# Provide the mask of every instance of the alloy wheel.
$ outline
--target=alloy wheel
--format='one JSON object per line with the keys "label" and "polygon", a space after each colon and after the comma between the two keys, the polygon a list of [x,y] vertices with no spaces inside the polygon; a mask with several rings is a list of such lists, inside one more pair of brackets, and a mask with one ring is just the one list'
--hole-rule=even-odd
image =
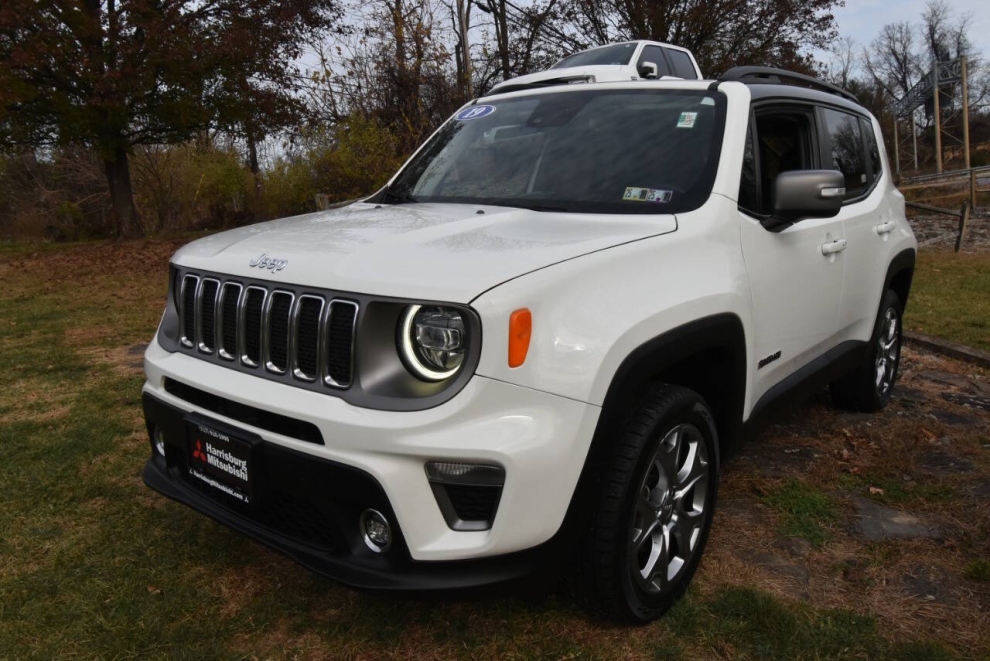
{"label": "alloy wheel", "polygon": [[680,424],[669,431],[657,446],[635,497],[629,535],[629,564],[635,584],[648,593],[657,594],[662,592],[685,570],[699,545],[709,504],[710,461],[704,439],[700,431],[692,424]]}
{"label": "alloy wheel", "polygon": [[875,385],[877,393],[881,398],[892,388],[895,377],[899,358],[899,349],[900,339],[898,314],[894,308],[887,308],[878,335],[875,362]]}

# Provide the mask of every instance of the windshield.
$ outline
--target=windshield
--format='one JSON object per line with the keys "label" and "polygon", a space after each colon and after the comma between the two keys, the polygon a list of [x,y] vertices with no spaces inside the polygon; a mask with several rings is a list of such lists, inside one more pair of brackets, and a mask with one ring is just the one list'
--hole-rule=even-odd
{"label": "windshield", "polygon": [[629,63],[637,47],[637,43],[622,43],[580,52],[566,57],[561,60],[551,68],[554,69],[600,65],[624,65]]}
{"label": "windshield", "polygon": [[387,202],[441,202],[486,204],[529,208],[537,210],[597,213],[678,213],[696,208],[706,201],[714,179],[724,122],[724,96],[706,91],[662,90],[605,90],[601,89],[538,94],[469,106],[454,115],[375,201]]}

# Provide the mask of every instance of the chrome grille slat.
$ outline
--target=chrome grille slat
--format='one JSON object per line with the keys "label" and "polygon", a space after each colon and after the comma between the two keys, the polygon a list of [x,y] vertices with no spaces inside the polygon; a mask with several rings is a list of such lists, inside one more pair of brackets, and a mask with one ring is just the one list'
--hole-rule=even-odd
{"label": "chrome grille slat", "polygon": [[311,388],[347,389],[353,381],[356,324],[360,307],[357,302],[311,292],[293,291],[291,286],[270,287],[263,283],[228,280],[222,276],[180,272],[178,300],[181,350],[206,360],[236,368],[262,368],[266,377]]}
{"label": "chrome grille slat", "polygon": [[[260,366],[263,353],[263,325],[262,321],[267,297],[267,290],[261,287],[249,286],[243,297],[243,301],[238,312],[239,348],[240,361],[245,366],[253,368]],[[253,301],[259,299],[256,311]]]}
{"label": "chrome grille slat", "polygon": [[277,289],[270,294],[263,316],[264,322],[262,327],[263,347],[263,353],[266,369],[277,374],[282,374],[287,371],[292,348],[291,343],[291,315],[293,304],[295,298],[294,294]]}
{"label": "chrome grille slat", "polygon": [[181,344],[186,347],[191,348],[195,346],[196,328],[196,299],[199,282],[199,277],[194,275],[187,275],[182,278],[180,297],[181,304],[180,311]]}
{"label": "chrome grille slat", "polygon": [[198,350],[204,353],[212,353],[216,345],[216,307],[220,284],[218,280],[211,278],[204,278],[200,280],[196,296],[196,314],[197,328],[196,333]]}
{"label": "chrome grille slat", "polygon": [[323,298],[311,295],[301,295],[295,305],[292,317],[293,321],[291,363],[293,367],[293,374],[296,378],[306,381],[315,381],[319,374],[321,333],[321,327],[325,302]]}
{"label": "chrome grille slat", "polygon": [[[355,329],[357,318],[358,305],[354,302],[340,299],[335,299],[330,302],[328,318],[326,324],[327,332],[325,346],[327,355],[323,363],[324,375],[324,383],[330,387],[339,388],[345,388],[351,385],[353,374],[353,349]],[[346,346],[352,349],[345,353],[338,350]]]}
{"label": "chrome grille slat", "polygon": [[217,306],[217,343],[218,355],[225,360],[234,361],[238,355],[238,340],[241,334],[239,326],[239,311],[242,303],[241,298],[244,289],[240,283],[226,282],[220,290]]}

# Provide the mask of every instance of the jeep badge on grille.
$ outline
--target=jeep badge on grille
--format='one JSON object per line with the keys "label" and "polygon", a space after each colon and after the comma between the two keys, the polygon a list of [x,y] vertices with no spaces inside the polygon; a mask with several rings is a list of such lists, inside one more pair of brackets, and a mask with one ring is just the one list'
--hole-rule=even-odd
{"label": "jeep badge on grille", "polygon": [[288,260],[270,257],[263,253],[258,258],[249,262],[249,267],[256,267],[260,269],[267,269],[276,272],[282,270],[287,266]]}

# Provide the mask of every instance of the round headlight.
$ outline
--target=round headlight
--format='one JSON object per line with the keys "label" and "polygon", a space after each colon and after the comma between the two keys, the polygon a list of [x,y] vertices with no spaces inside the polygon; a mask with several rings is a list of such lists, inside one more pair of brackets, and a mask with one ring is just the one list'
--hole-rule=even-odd
{"label": "round headlight", "polygon": [[455,375],[463,364],[466,345],[466,326],[462,313],[449,307],[412,305],[403,312],[399,326],[398,349],[405,365],[413,375],[425,381],[436,382],[445,380]]}

